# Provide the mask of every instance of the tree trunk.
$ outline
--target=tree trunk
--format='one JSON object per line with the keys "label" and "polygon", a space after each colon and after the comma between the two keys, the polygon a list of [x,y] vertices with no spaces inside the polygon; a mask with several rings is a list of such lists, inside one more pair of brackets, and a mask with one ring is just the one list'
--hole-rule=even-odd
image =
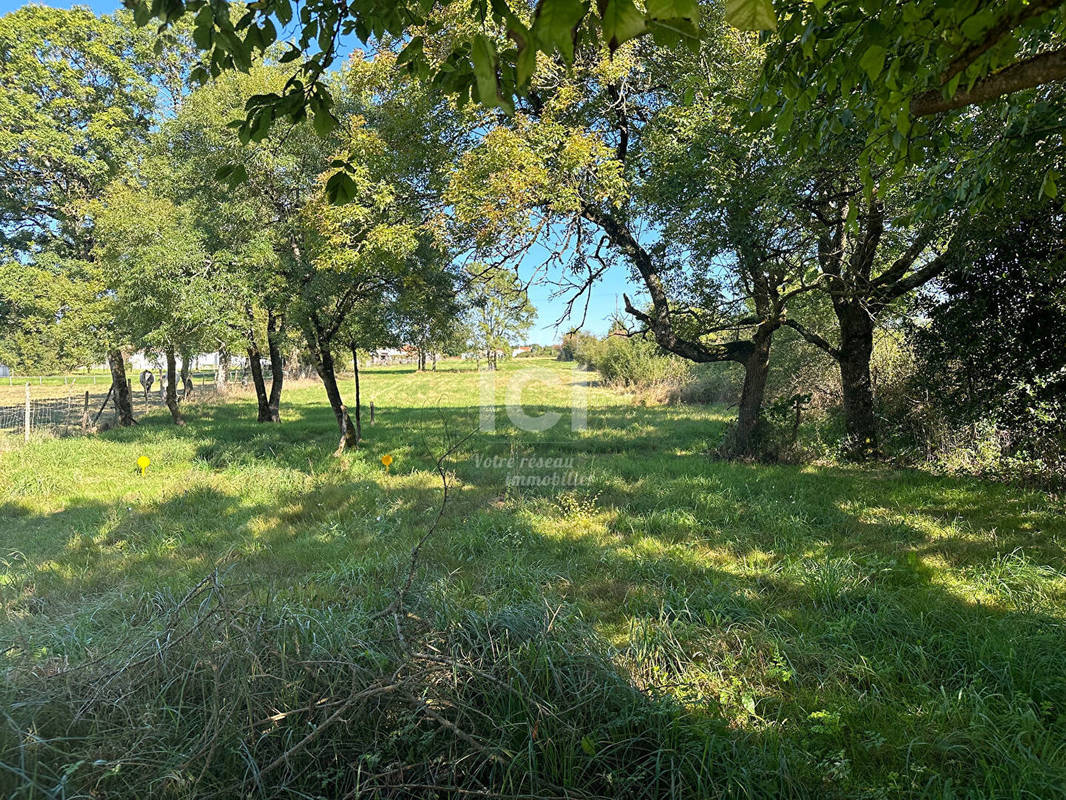
{"label": "tree trunk", "polygon": [[249,346],[247,351],[249,362],[249,370],[251,374],[257,400],[257,422],[272,422],[268,400],[262,369],[261,354],[250,332],[249,337]]}
{"label": "tree trunk", "polygon": [[118,348],[108,351],[108,360],[112,378],[112,385],[114,392],[114,401],[118,416],[119,425],[126,427],[136,424],[133,414],[132,399],[128,381],[126,375],[123,353]]}
{"label": "tree trunk", "polygon": [[360,379],[358,360],[358,355],[356,347],[352,346],[353,367],[354,373],[355,403],[355,422],[356,442],[361,441],[361,402]]}
{"label": "tree trunk", "polygon": [[762,408],[769,371],[769,358],[774,328],[764,323],[757,328],[752,339],[753,348],[745,364],[745,376],[739,406],[737,423],[726,445],[726,454],[731,457],[749,457],[757,455],[762,423]]}
{"label": "tree trunk", "polygon": [[847,441],[846,449],[849,457],[858,460],[866,460],[879,456],[879,448],[870,365],[873,351],[873,321],[866,309],[859,304],[839,304],[836,310],[840,329],[841,343],[839,360]]}
{"label": "tree trunk", "polygon": [[288,357],[285,361],[285,378],[288,380],[298,380],[300,376],[299,374],[300,364],[300,349],[297,347],[290,347]]}
{"label": "tree trunk", "polygon": [[176,389],[176,361],[174,347],[167,347],[165,352],[167,373],[165,402],[172,416],[173,421],[176,425],[184,426],[185,422],[179,408]]}
{"label": "tree trunk", "polygon": [[191,379],[190,360],[190,355],[182,353],[181,378],[183,388],[183,399],[187,399],[192,394],[193,386]]}
{"label": "tree trunk", "polygon": [[267,336],[272,378],[267,411],[270,422],[280,422],[280,400],[284,379],[284,365],[280,347],[280,342],[284,317],[276,317],[272,314],[268,317]]}
{"label": "tree trunk", "polygon": [[230,355],[227,347],[223,346],[219,348],[215,379],[216,390],[222,392],[226,391],[228,387],[230,363]]}
{"label": "tree trunk", "polygon": [[336,418],[340,435],[337,451],[337,455],[347,449],[356,447],[358,443],[356,432],[342,399],[340,391],[337,383],[334,359],[328,347],[319,348],[309,342],[310,350],[316,369],[323,383],[329,401]]}

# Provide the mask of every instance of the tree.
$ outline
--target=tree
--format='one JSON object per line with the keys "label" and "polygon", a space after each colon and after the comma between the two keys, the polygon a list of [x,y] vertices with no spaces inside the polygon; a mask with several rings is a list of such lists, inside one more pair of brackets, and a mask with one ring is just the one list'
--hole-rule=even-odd
{"label": "tree", "polygon": [[859,460],[878,456],[880,451],[871,368],[875,329],[883,317],[905,297],[940,275],[961,248],[961,239],[950,236],[954,224],[950,218],[913,219],[914,198],[898,187],[865,199],[860,181],[838,172],[834,177],[819,176],[824,180],[815,180],[810,202],[817,239],[817,259],[821,286],[830,299],[837,324],[835,333],[824,337],[795,317],[786,322],[810,343],[822,349],[839,364],[848,453]]}
{"label": "tree", "polygon": [[[443,269],[449,260],[437,223],[446,173],[464,130],[452,107],[404,76],[390,53],[382,53],[371,59],[354,57],[339,82],[343,125],[335,132],[338,148],[356,156],[340,171],[320,178],[320,191],[303,207],[299,239],[292,239],[290,285],[295,288],[294,307],[310,351],[312,362],[324,385],[340,431],[338,453],[358,442],[336,379],[335,347],[355,341],[348,319],[368,297],[386,298],[395,304],[409,285],[448,285],[425,277]],[[348,202],[342,206],[331,205],[329,186],[339,182]]]}
{"label": "tree", "polygon": [[[147,36],[137,35],[118,17],[97,17],[85,8],[64,10],[28,5],[0,19],[0,240],[12,253],[17,264],[29,266],[46,251],[46,271],[68,270],[90,305],[101,288],[93,273],[93,236],[85,205],[102,192],[147,135],[156,92],[150,82],[154,68]],[[113,389],[122,425],[134,423],[120,346],[106,346],[114,381]],[[104,346],[107,335],[97,339]]]}
{"label": "tree", "polygon": [[99,332],[102,317],[101,300],[94,296],[100,287],[90,289],[83,269],[51,251],[38,251],[30,264],[11,259],[0,262],[0,362],[20,372],[63,372],[90,366],[101,359]]}
{"label": "tree", "polygon": [[323,193],[305,211],[306,234],[301,245],[294,246],[294,262],[302,272],[295,307],[311,356],[312,363],[323,384],[340,433],[337,453],[358,445],[358,433],[350,418],[337,381],[334,349],[339,345],[355,341],[353,334],[342,335],[360,299],[364,297],[392,295],[396,288],[396,277],[401,263],[417,250],[418,229],[403,219],[403,210],[392,199],[382,208],[374,209],[375,202],[387,188],[375,183],[366,174],[365,193],[359,202],[354,200],[343,207],[331,206]]}
{"label": "tree", "polygon": [[427,247],[415,263],[418,268],[405,276],[392,315],[396,338],[395,343],[399,345],[407,344],[415,347],[417,352],[417,370],[425,370],[428,356],[432,355],[435,369],[437,354],[454,349],[458,340],[463,338],[462,319],[463,310],[459,300],[455,277],[445,263],[434,263],[434,259],[441,259],[445,254],[439,249]]}
{"label": "tree", "polygon": [[938,407],[956,424],[967,425],[990,419],[1009,432],[1017,449],[1038,445],[1043,437],[1057,438],[1061,449],[1066,392],[1066,223],[1061,208],[1047,201],[1024,208],[1020,214],[991,223],[987,219],[962,231],[966,244],[950,262],[935,291],[924,292],[908,330],[908,338],[915,348],[919,380]]}
{"label": "tree", "polygon": [[[341,4],[321,1],[298,5],[295,22],[299,30],[297,40],[280,59],[285,62],[302,57],[302,63],[281,89],[256,98],[250,103],[242,135],[261,139],[276,118],[300,122],[310,114],[328,118],[335,101],[325,76],[353,33],[362,44],[371,40],[405,43],[399,61],[421,77],[431,77],[435,87],[465,97],[474,97],[487,106],[511,106],[513,95],[526,92],[540,52],[571,62],[578,43],[601,42],[612,52],[630,39],[648,34],[663,42],[697,41],[699,14],[698,0],[650,0],[642,10],[631,0],[598,0],[594,8],[583,0],[539,0],[535,5],[509,0],[476,0],[472,3],[449,0],[431,5],[417,0]],[[124,0],[141,26],[154,19],[168,26],[188,14],[194,16],[194,40],[205,53],[207,63],[196,72],[200,81],[233,70],[246,71],[260,55],[265,55],[294,20],[293,0],[267,0],[247,6],[226,0]],[[726,14],[731,24],[744,29],[768,29],[776,25],[770,0],[730,0]]]}
{"label": "tree", "polygon": [[1060,168],[1049,159],[1062,159],[1063,81],[1066,77],[1066,6],[1058,0],[874,0],[870,2],[784,0],[777,4],[781,25],[767,52],[763,86],[756,100],[762,122],[785,134],[799,117],[816,112],[821,122],[798,141],[799,150],[811,154],[845,130],[865,139],[856,160],[869,190],[882,163],[898,169],[925,161],[929,147],[942,148],[950,137],[959,137],[959,122],[981,117],[979,106],[988,105],[989,125],[971,153],[955,155],[973,161],[969,180],[956,166],[957,190],[970,202],[998,193],[1002,186],[990,175],[1006,157],[1027,158],[1031,170],[1034,156],[1042,156],[1043,191],[1054,197]]}
{"label": "tree", "polygon": [[460,235],[469,235],[476,247],[502,256],[528,249],[531,241],[556,236],[555,253],[574,251],[570,264],[582,278],[570,281],[576,294],[588,291],[605,271],[620,262],[644,285],[650,302],[642,307],[626,298],[626,309],[664,350],[699,363],[733,361],[746,367],[745,391],[729,451],[741,456],[753,454],[773,333],[783,322],[787,301],[808,287],[803,278],[812,246],[792,212],[779,201],[799,179],[763,138],[745,132],[740,114],[726,101],[726,93],[740,95],[754,80],[762,53],[750,40],[727,33],[713,18],[704,18],[720,35],[688,60],[645,41],[619,50],[610,58],[606,50],[582,49],[571,72],[545,66],[534,77],[528,100],[512,119],[502,119],[461,162],[450,195]]}
{"label": "tree", "polygon": [[[206,247],[218,268],[226,270],[236,313],[225,318],[230,334],[219,339],[246,352],[257,401],[257,417],[260,422],[280,421],[280,403],[284,380],[283,352],[289,320],[289,306],[296,290],[292,282],[300,274],[293,253],[301,238],[300,215],[305,205],[319,188],[318,178],[328,154],[330,143],[317,137],[308,123],[277,131],[260,141],[241,144],[233,135],[228,125],[241,117],[248,98],[280,86],[285,79],[277,68],[258,66],[245,75],[229,75],[190,94],[177,116],[164,127],[163,136],[169,160],[176,170],[174,194],[192,210]],[[246,180],[229,188],[214,177],[237,162]],[[269,359],[271,379],[268,391],[263,370],[263,358]]]}
{"label": "tree", "polygon": [[185,424],[178,405],[176,355],[182,354],[184,374],[189,354],[219,339],[215,331],[228,312],[228,301],[225,283],[215,274],[189,210],[154,192],[151,186],[133,186],[121,181],[114,183],[93,208],[96,259],[101,266],[108,287],[114,294],[116,334],[137,346],[164,350],[166,366],[166,403],[176,425]]}
{"label": "tree", "polygon": [[474,349],[485,354],[487,365],[490,370],[496,370],[499,352],[510,353],[511,345],[524,337],[536,319],[536,310],[529,301],[527,289],[514,272],[501,269],[486,269],[475,267],[471,270],[470,282],[467,292],[469,296],[469,310],[468,314],[471,343]]}
{"label": "tree", "polygon": [[148,38],[128,28],[119,17],[97,16],[84,7],[65,10],[30,4],[0,18],[0,242],[26,257],[41,245],[51,245],[62,255],[86,258],[91,250],[91,230],[85,225],[84,204],[96,197],[124,166],[131,152],[146,138],[156,92],[150,84],[153,68]]}

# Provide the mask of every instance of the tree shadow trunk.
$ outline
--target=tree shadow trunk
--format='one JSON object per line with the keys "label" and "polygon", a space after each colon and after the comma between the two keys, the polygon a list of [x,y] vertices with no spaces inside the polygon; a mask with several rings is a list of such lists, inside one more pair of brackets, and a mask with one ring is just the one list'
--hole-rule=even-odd
{"label": "tree shadow trunk", "polygon": [[136,424],[133,414],[132,397],[128,380],[126,376],[124,358],[120,349],[113,349],[108,352],[108,360],[112,378],[113,396],[120,426],[127,427]]}
{"label": "tree shadow trunk", "polygon": [[184,426],[185,422],[179,408],[176,389],[176,361],[175,352],[173,347],[166,347],[166,366],[167,372],[165,402],[172,416],[173,422],[179,426]]}

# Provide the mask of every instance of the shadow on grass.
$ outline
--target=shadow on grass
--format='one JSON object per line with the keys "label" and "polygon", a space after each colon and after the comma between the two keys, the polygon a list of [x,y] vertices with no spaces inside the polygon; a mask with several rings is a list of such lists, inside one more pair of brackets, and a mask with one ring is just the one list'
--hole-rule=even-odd
{"label": "shadow on grass", "polygon": [[[497,433],[478,434],[452,465],[457,483],[443,526],[425,553],[418,592],[451,623],[467,610],[489,610],[543,603],[595,624],[638,689],[677,694],[719,740],[707,757],[729,749],[782,772],[776,793],[809,796],[1055,795],[1066,777],[1066,630],[1063,625],[1064,522],[1059,510],[1035,496],[1000,485],[883,469],[773,467],[717,462],[706,456],[726,423],[691,411],[612,407],[589,410],[590,430],[535,435],[500,423]],[[338,462],[328,456],[337,432],[328,408],[294,406],[279,427],[248,422],[246,407],[199,408],[185,430],[155,421],[107,436],[132,442],[163,436],[192,439],[207,473],[248,471],[247,481],[266,480],[256,468],[282,469],[290,477],[253,500],[201,484],[136,510],[119,503],[79,503],[53,514],[37,515],[16,502],[0,507],[0,522],[24,556],[6,580],[5,605],[14,614],[39,614],[52,588],[67,596],[165,583],[185,587],[217,565],[227,565],[250,592],[281,593],[313,608],[359,604],[380,609],[402,574],[410,548],[432,520],[440,496],[431,458],[445,438],[477,425],[478,408],[384,409],[360,451]],[[517,486],[514,476],[542,477],[560,469],[582,479],[569,485]],[[396,474],[381,476],[376,458],[385,451],[396,456]],[[755,783],[716,786],[722,794],[751,792]],[[528,413],[569,411],[544,404]]]}

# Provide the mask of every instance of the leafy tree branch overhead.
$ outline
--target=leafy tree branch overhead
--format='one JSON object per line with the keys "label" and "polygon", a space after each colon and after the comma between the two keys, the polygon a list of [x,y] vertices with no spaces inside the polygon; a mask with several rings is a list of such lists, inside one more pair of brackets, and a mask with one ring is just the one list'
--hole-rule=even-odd
{"label": "leafy tree branch overhead", "polygon": [[[183,18],[192,18],[193,40],[206,56],[191,77],[201,82],[231,70],[248,71],[256,60],[276,51],[279,62],[296,66],[281,90],[251,97],[238,132],[243,142],[263,140],[276,118],[299,122],[310,116],[321,134],[326,136],[337,122],[327,73],[353,37],[360,42],[375,40],[399,43],[399,63],[462,102],[470,100],[511,110],[514,98],[526,94],[540,53],[571,64],[577,43],[594,39],[613,51],[630,39],[649,34],[661,43],[698,43],[700,10],[697,0],[648,0],[642,9],[632,0],[541,0],[534,4],[504,0],[434,3],[423,0],[337,2],[318,0],[297,4],[289,0],[261,0],[247,5],[221,0],[124,0],[139,25],[159,22],[161,30]],[[726,19],[740,29],[774,28],[775,22],[770,0],[728,0]],[[339,178],[328,187],[334,201],[344,201],[354,192],[349,181]],[[238,164],[219,176],[234,184],[245,177]],[[474,22],[456,27],[443,22],[451,16]],[[288,31],[292,38],[280,44]]]}

